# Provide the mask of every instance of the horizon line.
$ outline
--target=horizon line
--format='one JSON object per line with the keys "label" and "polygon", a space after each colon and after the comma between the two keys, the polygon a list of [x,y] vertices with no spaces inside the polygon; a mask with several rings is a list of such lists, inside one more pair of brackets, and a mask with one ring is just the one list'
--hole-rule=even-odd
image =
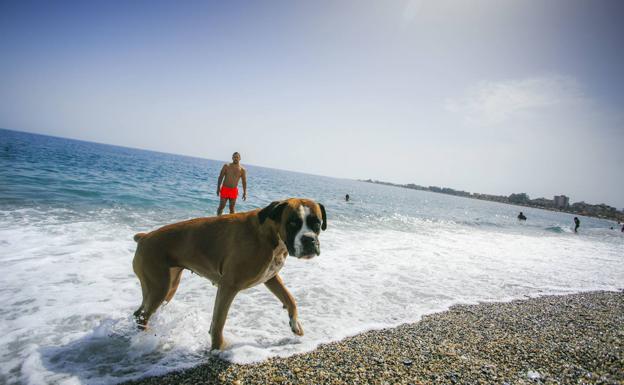
{"label": "horizon line", "polygon": [[[126,145],[94,141],[88,140],[41,133],[0,127],[0,130],[3,130],[55,138],[73,140],[86,143],[91,143],[135,150],[145,151],[162,154],[180,156],[197,159],[207,160],[217,162],[223,162],[220,160],[194,155],[190,155],[182,153],[177,153],[138,147],[131,147]],[[367,179],[349,178],[318,174],[293,170],[264,166],[255,164],[247,163],[249,166],[274,170],[290,172],[306,175],[310,175],[335,179],[362,182],[369,180],[375,181],[376,179],[369,177]],[[458,190],[454,188],[446,186],[437,186],[431,185],[422,187],[433,187],[450,188],[459,191],[465,191],[471,194],[475,194],[475,192],[471,192],[464,190]],[[400,185],[400,182],[389,182],[377,180],[379,182],[394,184]],[[496,196],[497,194],[476,192],[476,194],[491,195]],[[413,182],[406,182],[402,185],[414,184],[419,185]],[[608,205],[603,202],[597,204],[589,203],[593,205]],[[585,200],[581,200],[575,203],[581,202],[587,203]],[[617,206],[613,206],[609,205],[617,210]]]}

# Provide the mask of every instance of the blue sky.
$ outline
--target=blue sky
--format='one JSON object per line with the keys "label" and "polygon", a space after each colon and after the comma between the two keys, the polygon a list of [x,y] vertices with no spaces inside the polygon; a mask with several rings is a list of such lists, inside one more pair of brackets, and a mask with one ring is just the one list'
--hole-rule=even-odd
{"label": "blue sky", "polygon": [[233,150],[241,152],[244,163],[331,176],[444,186],[475,192],[502,194],[525,191],[533,198],[565,193],[574,201],[602,202],[623,208],[624,100],[624,2],[618,1],[398,1],[110,2],[0,2],[0,127],[228,161]]}

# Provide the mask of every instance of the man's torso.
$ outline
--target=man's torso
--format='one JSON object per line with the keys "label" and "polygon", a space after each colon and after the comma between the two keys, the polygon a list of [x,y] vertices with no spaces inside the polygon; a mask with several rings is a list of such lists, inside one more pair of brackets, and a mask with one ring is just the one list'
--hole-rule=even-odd
{"label": "man's torso", "polygon": [[225,166],[225,175],[224,179],[223,186],[231,188],[237,187],[241,176],[244,169],[238,164],[231,163],[226,165]]}

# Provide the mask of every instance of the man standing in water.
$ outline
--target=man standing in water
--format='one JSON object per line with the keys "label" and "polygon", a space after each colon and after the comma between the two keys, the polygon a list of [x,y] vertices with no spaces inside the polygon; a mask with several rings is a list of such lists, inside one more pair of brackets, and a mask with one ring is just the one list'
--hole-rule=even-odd
{"label": "man standing in water", "polygon": [[230,214],[235,213],[235,206],[238,195],[238,183],[242,178],[243,194],[242,199],[246,201],[246,171],[240,164],[240,154],[236,151],[232,156],[232,163],[224,165],[218,178],[217,193],[220,197],[220,203],[217,212],[217,216],[221,215],[225,206],[227,201],[229,200],[229,208]]}
{"label": "man standing in water", "polygon": [[577,231],[580,225],[580,219],[579,221],[578,217],[574,217],[574,221],[575,225],[574,232],[577,233]]}

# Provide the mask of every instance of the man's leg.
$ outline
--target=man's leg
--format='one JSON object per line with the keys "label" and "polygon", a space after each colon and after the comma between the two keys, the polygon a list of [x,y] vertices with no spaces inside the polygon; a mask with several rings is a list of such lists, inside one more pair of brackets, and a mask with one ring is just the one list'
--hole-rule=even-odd
{"label": "man's leg", "polygon": [[224,209],[226,204],[226,200],[225,198],[221,198],[219,206],[217,212],[217,216],[220,216],[222,214],[223,210]]}
{"label": "man's leg", "polygon": [[229,199],[229,206],[230,214],[234,214],[235,213],[235,209],[236,199]]}

